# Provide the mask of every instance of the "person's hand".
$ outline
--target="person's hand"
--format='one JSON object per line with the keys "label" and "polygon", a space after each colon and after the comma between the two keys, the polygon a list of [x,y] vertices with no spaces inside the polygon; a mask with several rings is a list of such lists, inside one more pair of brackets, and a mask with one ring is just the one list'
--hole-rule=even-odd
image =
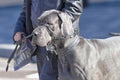
{"label": "person's hand", "polygon": [[20,36],[25,33],[21,32],[18,32],[16,33],[15,34],[13,38],[15,42],[16,40],[16,42],[21,40],[22,37]]}

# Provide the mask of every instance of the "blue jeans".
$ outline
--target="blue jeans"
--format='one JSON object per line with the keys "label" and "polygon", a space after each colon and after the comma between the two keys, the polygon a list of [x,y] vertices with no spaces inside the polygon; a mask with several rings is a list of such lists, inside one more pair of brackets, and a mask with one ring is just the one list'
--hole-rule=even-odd
{"label": "blue jeans", "polygon": [[[39,76],[40,80],[58,80],[58,72],[57,68],[54,68],[53,70],[53,65],[58,65],[56,64],[58,63],[52,64],[51,58],[50,60],[48,56],[47,54],[48,54],[45,48],[41,47],[43,48],[38,49],[41,51],[38,53],[37,54],[37,63]],[[55,61],[57,62],[57,60]]]}

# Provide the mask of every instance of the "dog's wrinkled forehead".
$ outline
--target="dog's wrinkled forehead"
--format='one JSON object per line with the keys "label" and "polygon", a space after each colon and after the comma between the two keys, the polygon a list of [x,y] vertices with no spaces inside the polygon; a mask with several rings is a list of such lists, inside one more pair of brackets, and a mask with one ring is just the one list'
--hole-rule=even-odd
{"label": "dog's wrinkled forehead", "polygon": [[46,11],[39,17],[38,18],[38,22],[37,20],[38,25],[45,24],[54,24],[55,21],[58,21],[58,15],[60,12],[61,11],[53,10],[48,10],[50,11]]}

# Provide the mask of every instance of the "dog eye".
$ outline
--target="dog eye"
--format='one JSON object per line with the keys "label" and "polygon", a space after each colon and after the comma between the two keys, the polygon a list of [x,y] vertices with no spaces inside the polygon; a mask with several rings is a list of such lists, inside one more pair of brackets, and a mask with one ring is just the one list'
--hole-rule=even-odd
{"label": "dog eye", "polygon": [[54,27],[52,23],[47,23],[47,26],[53,31],[54,31]]}
{"label": "dog eye", "polygon": [[54,26],[52,25],[50,25],[51,30],[54,31]]}
{"label": "dog eye", "polygon": [[49,25],[53,25],[53,24],[48,22],[47,24]]}

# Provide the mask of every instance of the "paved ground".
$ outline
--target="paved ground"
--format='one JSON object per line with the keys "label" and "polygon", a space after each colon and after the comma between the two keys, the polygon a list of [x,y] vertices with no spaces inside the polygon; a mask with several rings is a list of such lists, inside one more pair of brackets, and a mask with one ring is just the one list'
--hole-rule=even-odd
{"label": "paved ground", "polygon": [[0,66],[1,64],[0,69],[0,80],[38,80],[38,76],[36,68],[36,64],[29,64],[23,68],[18,71],[14,71],[13,69],[13,65],[12,67],[13,64],[11,64],[8,72],[5,72],[5,70],[7,59],[3,58],[0,58]]}
{"label": "paved ground", "polygon": [[2,59],[2,64],[0,61],[0,65],[2,65],[1,67],[3,68],[0,68],[0,80],[38,80],[38,76],[36,70],[36,65],[34,64],[30,64],[21,69],[22,70],[16,71],[14,72],[12,68],[12,64],[10,67],[11,67],[8,72],[5,72],[5,66],[7,65],[4,65],[6,62],[6,60]]}
{"label": "paved ground", "polygon": [[7,73],[5,70],[7,63],[8,58],[10,55],[10,54],[12,51],[14,47],[14,45],[9,45],[11,44],[7,45],[8,44],[4,45],[3,44],[1,45],[0,46],[0,80],[38,80],[38,77],[36,64],[32,63],[29,64],[17,71],[14,71],[13,68],[13,61],[11,62],[9,67],[9,71]]}
{"label": "paved ground", "polygon": [[9,70],[7,73],[5,70],[7,59],[3,58],[0,57],[0,80],[38,80],[38,76],[37,71],[36,64],[29,64],[25,66],[26,67],[19,69],[21,70],[15,71],[13,69],[13,63],[10,64]]}

